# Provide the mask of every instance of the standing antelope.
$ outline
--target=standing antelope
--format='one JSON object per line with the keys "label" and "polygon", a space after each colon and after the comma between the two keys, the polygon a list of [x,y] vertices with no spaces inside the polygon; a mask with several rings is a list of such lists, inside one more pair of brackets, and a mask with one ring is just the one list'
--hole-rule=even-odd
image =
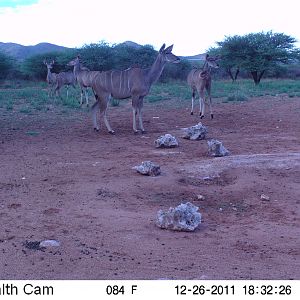
{"label": "standing antelope", "polygon": [[167,62],[173,63],[177,63],[181,60],[172,53],[173,45],[166,48],[164,43],[159,51],[155,61],[151,67],[147,69],[136,68],[132,68],[122,71],[113,70],[104,72],[99,72],[95,77],[92,83],[92,87],[97,101],[96,101],[92,107],[92,113],[94,129],[98,131],[99,127],[97,122],[96,113],[99,108],[100,110],[100,117],[103,117],[104,121],[109,133],[114,134],[114,132],[110,126],[106,114],[107,108],[110,97],[113,97],[117,99],[121,99],[132,98],[133,118],[133,127],[134,133],[138,132],[136,125],[136,117],[138,114],[140,128],[143,134],[145,130],[143,126],[142,115],[143,99],[149,92],[151,86],[160,76]]}
{"label": "standing antelope", "polygon": [[68,97],[68,91],[69,85],[72,85],[74,89],[76,89],[75,82],[76,82],[75,77],[73,73],[74,72],[59,72],[61,73],[57,74],[57,80],[55,88],[55,93],[59,95],[60,97],[60,90],[62,86],[66,85],[67,89],[67,99]]}
{"label": "standing antelope", "polygon": [[205,56],[205,62],[202,69],[192,69],[188,75],[187,80],[188,84],[192,90],[192,102],[191,115],[193,115],[193,109],[194,105],[195,93],[197,91],[199,95],[199,104],[200,108],[199,112],[200,118],[204,118],[205,106],[205,89],[208,95],[211,118],[213,120],[212,104],[211,95],[211,68],[218,68],[219,66],[217,62],[219,59],[219,57],[210,57],[207,53]]}
{"label": "standing antelope", "polygon": [[46,80],[48,84],[48,96],[52,96],[53,92],[53,89],[57,82],[57,75],[59,74],[53,73],[51,73],[51,69],[52,69],[54,64],[54,60],[51,61],[53,62],[48,63],[45,59],[43,62],[47,67],[47,76]]}
{"label": "standing antelope", "polygon": [[70,66],[74,66],[73,73],[75,78],[78,84],[80,85],[81,93],[80,105],[84,104],[83,103],[83,92],[85,95],[86,101],[86,105],[89,106],[89,102],[88,97],[87,88],[92,86],[92,82],[94,78],[99,72],[97,71],[91,71],[87,68],[82,66],[80,62],[80,58],[78,55],[76,58],[71,61],[66,65]]}

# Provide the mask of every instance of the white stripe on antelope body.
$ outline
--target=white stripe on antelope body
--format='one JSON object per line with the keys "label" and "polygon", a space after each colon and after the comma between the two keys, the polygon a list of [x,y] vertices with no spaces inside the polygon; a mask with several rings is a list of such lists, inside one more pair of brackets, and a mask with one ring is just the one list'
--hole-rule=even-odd
{"label": "white stripe on antelope body", "polygon": [[87,88],[92,86],[92,82],[94,78],[99,72],[100,71],[91,71],[87,68],[82,66],[80,62],[80,58],[78,55],[76,58],[68,63],[68,66],[72,66],[74,67],[73,72],[74,75],[78,84],[79,84],[81,90],[81,94],[80,105],[84,104],[83,103],[83,94],[85,94],[86,101],[86,105],[89,106],[89,104]]}
{"label": "white stripe on antelope body", "polygon": [[136,134],[138,132],[136,124],[136,116],[138,115],[140,129],[144,134],[145,130],[143,126],[142,115],[143,99],[149,92],[151,86],[160,76],[167,62],[176,63],[180,61],[180,59],[172,53],[173,45],[165,48],[165,43],[159,51],[155,61],[151,67],[147,69],[136,68],[132,68],[122,71],[111,71],[101,72],[96,75],[92,83],[92,87],[97,101],[92,107],[92,112],[94,129],[98,131],[99,130],[99,126],[97,122],[96,113],[99,108],[100,110],[100,117],[103,117],[106,127],[110,133],[115,133],[110,126],[106,116],[107,107],[110,97],[121,99],[132,98],[133,118],[133,129]]}
{"label": "white stripe on antelope body", "polygon": [[192,90],[192,103],[191,114],[193,115],[194,102],[196,90],[199,95],[199,108],[200,106],[199,112],[200,118],[204,118],[205,106],[205,89],[208,95],[211,118],[213,118],[212,104],[211,95],[211,68],[218,68],[219,66],[217,62],[220,58],[218,56],[214,57],[210,57],[207,53],[204,57],[205,62],[202,69],[195,69],[191,70],[187,77],[187,81]]}

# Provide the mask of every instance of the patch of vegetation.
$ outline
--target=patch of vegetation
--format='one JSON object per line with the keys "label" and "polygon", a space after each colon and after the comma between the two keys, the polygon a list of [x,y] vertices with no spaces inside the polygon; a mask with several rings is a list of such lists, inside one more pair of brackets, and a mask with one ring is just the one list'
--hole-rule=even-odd
{"label": "patch of vegetation", "polygon": [[36,136],[40,134],[38,131],[27,131],[26,134],[30,136]]}
{"label": "patch of vegetation", "polygon": [[72,97],[69,95],[68,99],[66,96],[59,99],[61,100],[59,100],[63,106],[65,106],[69,108],[78,108],[76,109],[80,108],[80,104],[78,100],[76,98]]}
{"label": "patch of vegetation", "polygon": [[[244,101],[253,97],[267,96],[270,95],[274,96],[282,94],[287,94],[291,97],[296,97],[300,95],[300,81],[296,80],[280,80],[271,79],[267,80],[263,80],[259,85],[255,85],[252,80],[239,80],[234,83],[228,80],[214,80],[212,83],[212,87],[211,94],[212,98],[224,98],[228,101]],[[155,84],[146,98],[149,102],[153,102],[170,99],[190,100],[192,96],[192,93],[186,82],[178,81],[179,82],[159,83]],[[198,93],[195,97],[198,98]]]}
{"label": "patch of vegetation", "polygon": [[238,91],[236,92],[235,92],[227,97],[227,100],[228,102],[233,101],[244,101],[248,99],[248,97],[244,94],[239,91]]}
{"label": "patch of vegetation", "polygon": [[[69,98],[66,97],[66,88],[60,89],[61,97],[52,96],[48,96],[47,84],[43,82],[12,81],[11,84],[8,80],[5,85],[10,87],[8,88],[0,87],[0,108],[4,108],[8,111],[18,108],[19,112],[26,114],[32,114],[36,111],[47,111],[49,105],[59,107],[66,112],[70,109],[79,109],[80,105],[79,101],[80,97],[80,91],[78,87],[75,89],[69,87]],[[228,80],[212,80],[212,99],[221,98],[224,102],[239,101],[245,101],[252,97],[285,95],[291,98],[300,97],[300,81],[288,79],[286,80],[278,80],[272,79],[262,80],[259,85],[255,85],[253,80],[239,80],[234,83]],[[149,94],[145,97],[145,101],[149,103],[157,103],[173,99],[178,101],[178,103],[183,103],[180,101],[190,101],[192,96],[191,90],[185,81],[170,81],[166,83],[158,82],[152,86]],[[116,99],[112,99],[111,106],[119,106],[120,102]],[[87,112],[90,109],[86,108]]]}
{"label": "patch of vegetation", "polygon": [[32,110],[28,107],[25,107],[21,108],[19,112],[21,113],[28,114],[32,114]]}
{"label": "patch of vegetation", "polygon": [[13,110],[13,102],[11,101],[7,101],[6,104],[6,110]]}
{"label": "patch of vegetation", "polygon": [[113,98],[112,98],[110,102],[110,104],[112,107],[116,107],[120,105],[120,100]]}

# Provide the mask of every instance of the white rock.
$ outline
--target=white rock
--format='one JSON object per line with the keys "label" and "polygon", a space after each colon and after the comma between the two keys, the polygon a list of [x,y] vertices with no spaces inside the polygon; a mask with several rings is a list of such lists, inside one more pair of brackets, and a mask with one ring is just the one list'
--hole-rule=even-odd
{"label": "white rock", "polygon": [[262,199],[260,200],[269,201],[270,199],[270,197],[264,194],[262,194],[260,198]]}
{"label": "white rock", "polygon": [[133,167],[133,169],[140,173],[144,175],[155,176],[157,176],[161,174],[160,166],[150,161],[144,161],[146,162],[142,162],[142,164],[138,166]]}
{"label": "white rock", "polygon": [[230,152],[223,146],[222,142],[221,142],[217,140],[213,139],[209,141],[207,141],[208,145],[208,152],[209,156],[219,157],[224,156],[226,156],[230,154]]}
{"label": "white rock", "polygon": [[39,246],[42,247],[58,247],[60,246],[60,242],[55,240],[43,240],[45,241],[41,241]]}
{"label": "white rock", "polygon": [[205,196],[200,194],[198,196],[197,194],[197,199],[200,200],[205,200]]}
{"label": "white rock", "polygon": [[205,139],[206,135],[208,131],[206,127],[200,122],[196,125],[188,128],[183,128],[184,132],[184,134],[183,138],[193,140],[201,140]]}
{"label": "white rock", "polygon": [[160,210],[157,215],[156,224],[160,228],[173,230],[178,231],[194,231],[198,227],[201,222],[201,215],[198,211],[198,207],[189,202],[183,204],[183,203],[174,208],[170,207],[167,211]]}
{"label": "white rock", "polygon": [[176,147],[178,146],[178,142],[175,137],[170,134],[166,134],[164,135],[159,137],[154,143],[156,148],[171,148]]}

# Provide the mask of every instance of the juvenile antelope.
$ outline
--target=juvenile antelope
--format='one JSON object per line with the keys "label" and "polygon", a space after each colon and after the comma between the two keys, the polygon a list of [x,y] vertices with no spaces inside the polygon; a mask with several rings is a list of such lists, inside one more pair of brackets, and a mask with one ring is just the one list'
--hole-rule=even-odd
{"label": "juvenile antelope", "polygon": [[200,118],[204,118],[205,106],[205,89],[208,95],[211,119],[213,119],[212,103],[211,96],[211,68],[218,68],[219,66],[217,62],[219,59],[219,57],[212,57],[207,54],[205,56],[205,62],[202,69],[192,69],[188,75],[187,80],[188,84],[192,90],[192,102],[191,115],[193,115],[194,102],[196,90],[199,95],[199,104],[200,108],[199,113]]}
{"label": "juvenile antelope", "polygon": [[96,71],[91,71],[87,68],[82,66],[80,62],[80,57],[78,56],[67,64],[69,65],[67,66],[73,66],[73,73],[76,80],[79,85],[81,90],[81,94],[80,105],[84,104],[83,103],[83,94],[85,94],[86,103],[87,107],[89,104],[87,88],[92,86],[92,83],[95,76],[100,72]]}
{"label": "juvenile antelope", "polygon": [[104,121],[109,133],[114,134],[114,132],[110,126],[106,115],[107,107],[110,97],[117,99],[121,99],[132,98],[133,118],[133,129],[134,133],[138,132],[136,124],[136,116],[138,115],[140,128],[142,133],[146,133],[143,126],[142,115],[143,101],[144,97],[148,94],[151,86],[160,76],[166,63],[177,63],[181,60],[172,53],[173,45],[165,48],[165,44],[162,45],[155,60],[151,67],[147,69],[136,68],[132,68],[122,71],[113,70],[104,72],[99,72],[92,81],[92,87],[97,101],[95,103],[92,107],[92,113],[94,129],[98,131],[99,130],[99,126],[97,122],[96,113],[99,108],[100,110],[100,117],[103,117]]}
{"label": "juvenile antelope", "polygon": [[65,85],[67,88],[67,99],[68,97],[68,89],[71,84],[75,90],[76,88],[75,84],[76,82],[75,77],[73,73],[74,72],[59,72],[61,73],[57,74],[57,79],[55,87],[55,93],[59,95],[60,97],[60,91],[61,87]]}
{"label": "juvenile antelope", "polygon": [[59,74],[53,73],[51,71],[52,69],[54,64],[54,60],[51,60],[53,61],[48,63],[45,59],[43,62],[47,67],[47,75],[46,80],[48,84],[48,96],[52,96],[54,87],[56,85],[57,81],[57,75]]}

